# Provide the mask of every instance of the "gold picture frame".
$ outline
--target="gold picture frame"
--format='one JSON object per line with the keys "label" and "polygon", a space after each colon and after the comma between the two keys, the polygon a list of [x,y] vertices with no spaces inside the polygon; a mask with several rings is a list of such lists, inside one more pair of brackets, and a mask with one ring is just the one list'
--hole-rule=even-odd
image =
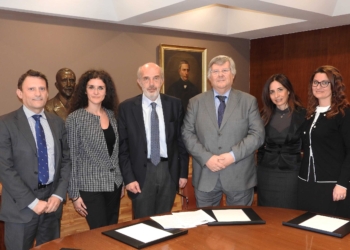
{"label": "gold picture frame", "polygon": [[181,60],[185,60],[189,62],[190,68],[189,81],[193,83],[196,87],[200,93],[207,91],[207,71],[206,67],[207,63],[207,49],[198,47],[183,46],[164,44],[159,44],[159,64],[164,70],[164,83],[161,91],[166,94],[169,87],[174,83],[180,79],[178,67]]}

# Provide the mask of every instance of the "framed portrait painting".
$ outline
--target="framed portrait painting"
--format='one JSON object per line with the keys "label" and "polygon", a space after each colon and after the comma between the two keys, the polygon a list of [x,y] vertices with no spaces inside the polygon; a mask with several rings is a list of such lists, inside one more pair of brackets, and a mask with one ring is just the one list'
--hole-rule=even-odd
{"label": "framed portrait painting", "polygon": [[182,100],[184,108],[186,109],[189,99],[198,94],[206,91],[207,85],[206,67],[207,61],[207,49],[205,48],[183,46],[160,44],[159,49],[159,64],[164,70],[164,83],[162,88],[162,92],[169,95],[174,96]]}

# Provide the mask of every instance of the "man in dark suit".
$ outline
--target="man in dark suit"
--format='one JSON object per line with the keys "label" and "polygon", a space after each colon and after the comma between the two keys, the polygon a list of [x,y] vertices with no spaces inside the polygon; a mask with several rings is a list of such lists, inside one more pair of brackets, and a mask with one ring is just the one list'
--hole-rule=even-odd
{"label": "man in dark suit", "polygon": [[185,110],[187,109],[188,103],[191,98],[200,93],[196,86],[192,83],[189,80],[190,66],[189,62],[185,60],[181,60],[179,64],[178,70],[180,78],[180,79],[172,84],[167,91],[167,94],[178,98],[182,101],[182,104]]}
{"label": "man in dark suit", "polygon": [[165,95],[159,93],[164,80],[164,74],[161,68],[157,65],[153,63],[147,63],[139,68],[137,74],[138,78],[137,81],[142,89],[143,94],[122,102],[119,106],[118,118],[119,138],[119,158],[120,166],[126,188],[132,200],[133,210],[135,218],[139,218],[167,212],[171,211],[175,197],[177,187],[184,188],[187,182],[188,170],[188,154],[184,146],[181,136],[181,128],[183,117],[183,108],[179,99]]}
{"label": "man in dark suit", "polygon": [[210,61],[208,68],[208,78],[212,84],[212,89],[191,99],[189,103],[182,130],[183,139],[187,149],[193,157],[193,185],[195,189],[196,202],[198,207],[213,206],[219,205],[223,193],[226,193],[226,205],[251,205],[254,193],[253,187],[257,184],[256,167],[254,159],[255,150],[264,142],[264,127],[259,112],[256,99],[248,94],[232,88],[233,81],[236,73],[234,61],[229,56],[217,56]]}
{"label": "man in dark suit", "polygon": [[57,116],[43,111],[48,97],[48,83],[46,77],[41,73],[33,70],[29,70],[19,78],[17,93],[18,98],[22,100],[23,106],[17,110],[0,117],[0,181],[3,185],[2,194],[2,202],[0,210],[0,220],[5,221],[5,243],[7,250],[30,249],[36,239],[36,246],[60,237],[60,220],[62,213],[62,202],[65,197],[71,170],[69,151],[66,138],[66,132],[63,120]]}

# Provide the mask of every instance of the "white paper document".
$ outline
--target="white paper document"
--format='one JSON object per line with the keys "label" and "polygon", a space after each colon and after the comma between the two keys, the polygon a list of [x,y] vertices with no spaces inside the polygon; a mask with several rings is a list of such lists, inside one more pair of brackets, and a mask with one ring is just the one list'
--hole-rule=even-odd
{"label": "white paper document", "polygon": [[173,213],[172,215],[156,216],[150,218],[160,224],[163,228],[167,229],[174,228],[192,228],[197,226],[198,225],[206,224],[206,223],[215,221],[215,219],[214,219],[202,210],[196,210],[198,211],[185,212],[181,212]]}
{"label": "white paper document", "polygon": [[222,210],[212,210],[218,222],[226,222],[245,221],[251,221],[250,219],[245,213],[242,209],[224,209]]}
{"label": "white paper document", "polygon": [[188,212],[184,212],[174,213],[173,214],[179,222],[180,220],[182,224],[186,225],[186,228],[193,227],[215,221],[216,220],[207,214],[207,213],[200,209],[200,210]]}
{"label": "white paper document", "polygon": [[299,224],[299,225],[307,227],[325,231],[329,232],[333,232],[350,221],[346,220],[335,218],[328,217],[328,216],[317,215],[313,217]]}
{"label": "white paper document", "polygon": [[172,235],[171,233],[153,227],[145,224],[144,223],[140,223],[131,226],[120,229],[114,230],[117,232],[137,240],[146,243]]}
{"label": "white paper document", "polygon": [[181,221],[177,220],[177,218],[173,215],[164,215],[162,216],[154,216],[150,217],[151,219],[155,221],[159,224],[165,229],[183,228],[186,228],[186,225],[182,224]]}

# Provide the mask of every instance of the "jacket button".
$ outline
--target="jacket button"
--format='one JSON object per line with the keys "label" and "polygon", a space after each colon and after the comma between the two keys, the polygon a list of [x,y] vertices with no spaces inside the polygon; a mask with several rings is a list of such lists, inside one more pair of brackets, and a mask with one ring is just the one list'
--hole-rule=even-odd
{"label": "jacket button", "polygon": [[36,171],[34,171],[34,174],[38,174],[38,172]]}
{"label": "jacket button", "polygon": [[115,171],[114,167],[113,169],[110,169],[110,172],[114,172]]}
{"label": "jacket button", "polygon": [[147,167],[147,164],[144,164],[144,167]]}
{"label": "jacket button", "polygon": [[222,147],[218,147],[218,149],[222,149]]}

